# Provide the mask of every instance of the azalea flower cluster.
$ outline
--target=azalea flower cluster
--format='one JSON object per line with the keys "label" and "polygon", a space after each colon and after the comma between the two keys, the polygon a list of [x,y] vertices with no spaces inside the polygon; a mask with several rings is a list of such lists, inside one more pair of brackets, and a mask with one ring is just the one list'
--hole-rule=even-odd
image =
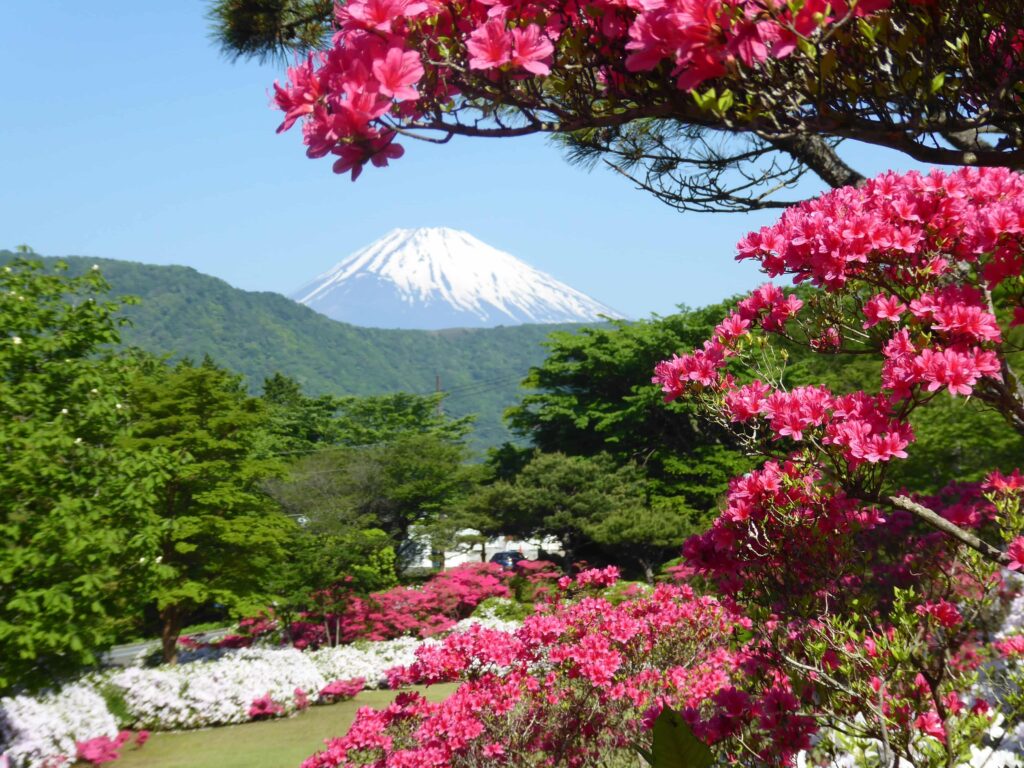
{"label": "azalea flower cluster", "polygon": [[[739,258],[757,260],[771,277],[785,276],[823,288],[836,299],[808,309],[798,297],[769,284],[757,290],[717,327],[713,338],[694,353],[662,362],[654,377],[670,400],[696,387],[714,387],[725,393],[730,416],[737,422],[763,416],[776,436],[800,440],[806,427],[818,427],[835,419],[836,401],[818,387],[783,393],[757,380],[741,388],[725,371],[729,360],[739,355],[755,330],[792,336],[791,321],[800,321],[807,345],[827,352],[879,352],[884,362],[878,397],[859,392],[857,403],[839,403],[840,419],[850,422],[845,443],[860,434],[863,451],[852,445],[848,457],[875,462],[901,456],[912,436],[903,421],[908,405],[918,405],[928,394],[943,390],[954,396],[1000,393],[1003,384],[1001,346],[1003,336],[996,313],[1005,308],[1011,327],[1024,321],[1024,176],[999,168],[959,170],[951,174],[887,173],[858,188],[839,189],[786,211],[778,223],[746,236],[739,245]],[[1024,410],[1024,404],[1010,402],[1004,407]]]}
{"label": "azalea flower cluster", "polygon": [[[694,396],[721,424],[732,425],[745,446],[768,459],[759,469],[731,481],[725,508],[710,530],[685,543],[686,562],[755,620],[759,641],[781,658],[794,687],[818,680],[817,716],[825,723],[863,719],[863,739],[885,739],[897,756],[937,765],[975,744],[991,720],[986,699],[971,701],[969,691],[988,650],[975,641],[990,620],[1000,578],[996,561],[1018,570],[1024,560],[1020,475],[994,473],[985,484],[952,484],[935,496],[893,503],[884,466],[906,457],[914,439],[909,417],[939,395],[977,397],[1003,413],[1012,424],[1024,424],[1024,407],[1006,356],[1004,328],[1018,323],[1024,301],[1024,178],[1004,169],[967,169],[948,174],[885,174],[858,188],[841,188],[788,210],[778,222],[742,239],[738,257],[758,260],[767,274],[813,285],[794,294],[767,283],[738,304],[701,348],[658,364],[654,377],[668,400]],[[772,367],[773,337],[827,354],[874,354],[881,364],[877,391],[835,392],[823,386],[786,387],[780,366]],[[915,504],[952,524],[964,539],[998,535],[1007,546],[1007,555],[985,561],[960,550],[957,541],[910,514]]]}
{"label": "azalea flower cluster", "polygon": [[267,616],[246,619],[240,622],[240,632],[204,646],[216,648],[238,648],[282,636],[297,649],[312,649],[364,640],[379,641],[408,636],[424,638],[451,630],[471,615],[476,607],[486,600],[507,597],[509,574],[493,563],[469,563],[435,574],[423,586],[401,586],[360,596],[344,584],[312,595],[311,601],[315,607],[302,613],[299,620],[287,623],[283,632],[279,622]]}
{"label": "azalea flower cluster", "polygon": [[129,731],[121,731],[113,738],[103,735],[76,744],[78,760],[94,766],[117,761],[121,755],[121,750],[130,742],[134,741],[134,748],[141,748],[146,742],[150,735],[148,731],[141,731],[135,734]]}
{"label": "azalea flower cluster", "polygon": [[98,739],[117,740],[119,732],[118,723],[109,710],[105,701],[95,688],[85,680],[39,697],[21,695],[0,699],[0,755],[7,758],[12,768],[48,768],[73,762],[78,757],[78,744],[87,744]]}
{"label": "azalea flower cluster", "polygon": [[[540,765],[569,764],[582,767],[608,763],[612,757],[650,739],[649,726],[664,706],[684,707],[695,724],[719,722],[733,709],[734,683],[747,657],[743,651],[725,647],[745,624],[712,598],[696,596],[689,587],[664,584],[645,595],[614,604],[592,594],[594,585],[607,582],[611,573],[584,571],[573,586],[584,597],[534,613],[513,633],[477,627],[417,650],[415,663],[390,671],[392,686],[465,680],[451,697],[435,704],[414,693],[401,694],[386,710],[362,709],[349,732],[303,763],[305,768],[344,766],[417,766]],[[739,718],[763,717],[780,731],[809,725],[798,716],[799,704],[775,692],[758,699],[748,699]]]}
{"label": "azalea flower cluster", "polygon": [[357,0],[336,6],[336,30],[329,48],[290,68],[286,85],[274,84],[274,103],[285,114],[279,133],[304,118],[303,133],[308,157],[335,156],[334,172],[350,172],[354,180],[368,161],[379,168],[404,153],[394,141],[399,131],[422,126],[430,115],[451,108],[460,97],[474,98],[474,84],[483,90],[490,84],[521,85],[525,92],[543,78],[566,75],[559,64],[592,50],[598,86],[613,95],[644,87],[653,75],[686,92],[738,68],[755,68],[770,58],[785,58],[795,51],[800,40],[826,33],[833,25],[888,9],[891,0],[809,0],[769,3],[758,0],[671,0],[667,2],[628,2],[624,0],[549,0],[522,2],[507,0],[459,0],[450,4],[431,0]]}

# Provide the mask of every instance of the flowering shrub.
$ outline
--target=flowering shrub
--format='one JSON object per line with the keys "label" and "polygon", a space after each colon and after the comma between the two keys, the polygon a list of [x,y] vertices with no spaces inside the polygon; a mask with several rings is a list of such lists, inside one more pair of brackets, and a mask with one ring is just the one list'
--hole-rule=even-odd
{"label": "flowering shrub", "polygon": [[296,648],[315,647],[363,639],[378,641],[409,635],[425,638],[450,629],[461,619],[468,617],[474,608],[486,598],[508,596],[506,577],[500,566],[489,562],[462,565],[434,575],[421,587],[397,587],[363,597],[352,595],[345,601],[343,613],[307,614],[305,620],[292,625],[290,633]]}
{"label": "flowering shrub", "polygon": [[330,683],[319,692],[319,696],[320,700],[326,703],[331,703],[352,698],[364,689],[365,685],[365,681],[362,677],[349,680],[336,680]]}
{"label": "flowering shrub", "polygon": [[[401,586],[360,596],[346,583],[311,595],[312,608],[302,614],[302,618],[289,624],[282,635],[297,649],[317,648],[353,642],[357,640],[381,641],[408,635],[424,638],[449,630],[468,617],[481,602],[490,598],[509,596],[508,574],[493,563],[469,563],[436,574],[420,587]],[[279,637],[282,633],[277,621],[267,615],[245,619],[239,625],[239,632],[207,644],[190,643],[189,648],[239,648],[252,646],[254,642]]]}
{"label": "flowering shrub", "polygon": [[245,649],[226,654],[218,660],[149,669],[131,668],[112,674],[106,682],[123,700],[131,725],[157,730],[205,727],[247,721],[257,712],[260,716],[290,714],[298,709],[294,694],[296,687],[306,691],[319,691],[327,682],[309,656],[292,649],[263,650]]}
{"label": "flowering shrub", "polygon": [[[329,742],[326,750],[305,761],[304,768],[374,765],[402,766],[551,765],[609,765],[615,753],[628,753],[634,743],[650,740],[643,722],[666,705],[695,706],[715,695],[727,696],[745,655],[722,647],[744,625],[713,599],[697,596],[686,586],[661,585],[648,595],[614,605],[593,595],[529,617],[512,634],[479,626],[420,647],[413,664],[393,670],[389,676],[393,685],[466,680],[450,698],[435,704],[415,694],[402,694],[385,710],[362,709],[347,736]],[[606,574],[584,572],[581,585],[606,580]]]}
{"label": "flowering shrub", "polygon": [[2,752],[9,760],[13,768],[42,768],[74,760],[78,754],[78,744],[98,739],[116,739],[119,731],[117,722],[108,709],[105,701],[86,680],[38,697],[18,696],[0,699],[0,741]]}
{"label": "flowering shrub", "polygon": [[[269,693],[254,699],[250,705],[248,711],[248,717],[253,720],[268,719],[284,714],[285,707],[275,702]],[[303,709],[308,705],[308,700],[304,698],[300,700],[297,696],[296,701],[295,708],[299,710],[299,701],[303,702]],[[297,688],[296,691],[302,691]]]}
{"label": "flowering shrub", "polygon": [[[1019,475],[993,474],[985,485],[952,484],[932,498],[909,498],[887,482],[886,464],[907,457],[914,438],[909,416],[941,396],[972,396],[997,410],[1024,434],[1024,395],[1011,365],[1015,352],[1006,334],[1024,320],[1024,177],[999,169],[881,175],[859,188],[840,189],[788,210],[777,223],[742,239],[738,257],[756,259],[771,277],[787,275],[818,288],[796,296],[768,283],[741,301],[700,350],[659,363],[654,378],[669,399],[692,396],[720,423],[731,426],[750,451],[769,459],[759,469],[731,482],[725,509],[709,531],[686,543],[687,562],[752,617],[761,647],[782,662],[793,687],[814,685],[816,700],[810,711],[821,724],[843,723],[848,737],[878,746],[878,760],[887,765],[896,757],[922,765],[951,766],[966,758],[992,724],[991,702],[971,697],[985,649],[977,646],[979,635],[992,625],[1002,566],[1018,566],[1015,547],[1022,528]],[[877,389],[835,393],[822,385],[787,388],[772,336],[828,354],[876,354],[881,363]],[[780,760],[792,752],[786,740],[777,739],[762,759]]]}
{"label": "flowering shrub", "polygon": [[[77,742],[76,747],[78,760],[86,762],[92,765],[98,765],[116,761],[120,756],[121,749],[134,735],[128,731],[121,731],[112,739],[105,735],[94,738],[84,742]],[[135,737],[135,748],[141,748],[149,738],[149,733],[141,730]]]}
{"label": "flowering shrub", "polygon": [[416,649],[425,643],[434,642],[429,640],[423,641],[410,637],[404,637],[388,641],[372,642],[361,641],[353,644],[320,649],[306,654],[325,681],[363,679],[367,688],[379,688],[387,685],[387,671],[394,666],[411,663],[415,656]]}

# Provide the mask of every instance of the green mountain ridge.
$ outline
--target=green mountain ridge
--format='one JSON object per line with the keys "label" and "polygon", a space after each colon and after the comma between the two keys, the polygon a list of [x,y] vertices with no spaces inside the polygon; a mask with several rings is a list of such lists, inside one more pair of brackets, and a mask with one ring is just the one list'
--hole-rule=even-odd
{"label": "green mountain ridge", "polygon": [[[112,287],[112,296],[136,296],[142,303],[124,308],[123,314],[132,322],[122,330],[123,341],[153,353],[200,359],[208,353],[216,362],[244,375],[252,391],[259,391],[264,378],[278,371],[298,380],[310,394],[379,394],[397,391],[425,393],[434,391],[439,376],[442,390],[450,392],[444,406],[454,415],[478,414],[473,447],[492,447],[512,437],[501,420],[503,410],[516,403],[521,392],[519,385],[531,366],[539,365],[547,355],[542,343],[552,331],[581,328],[580,324],[503,326],[489,329],[397,330],[361,327],[332,320],[277,293],[244,291],[190,267],[147,264],[99,257],[37,257],[49,265],[64,260],[74,275],[98,265]],[[0,251],[0,263],[15,257],[11,251]]]}

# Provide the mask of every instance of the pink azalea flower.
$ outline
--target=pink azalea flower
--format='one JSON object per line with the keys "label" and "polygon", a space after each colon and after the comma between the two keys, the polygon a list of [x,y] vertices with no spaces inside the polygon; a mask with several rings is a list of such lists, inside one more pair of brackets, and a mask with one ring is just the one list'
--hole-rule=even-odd
{"label": "pink azalea flower", "polygon": [[466,45],[470,54],[469,65],[470,69],[479,69],[483,70],[497,68],[511,61],[513,37],[505,28],[504,22],[498,19],[491,19],[472,33],[467,40]]}
{"label": "pink azalea flower", "polygon": [[866,330],[884,320],[894,322],[898,322],[907,308],[898,298],[877,294],[864,305],[864,314],[867,319],[862,325]]}
{"label": "pink azalea flower", "polygon": [[941,719],[936,712],[932,711],[918,716],[914,722],[914,726],[927,735],[936,739],[943,743],[946,743],[946,734],[943,723]]}
{"label": "pink azalea flower", "polygon": [[1019,536],[1010,543],[1007,551],[1010,561],[1006,567],[1010,570],[1021,570],[1024,566],[1024,537]]}
{"label": "pink azalea flower", "polygon": [[513,44],[511,63],[535,75],[544,76],[550,74],[550,61],[554,49],[551,41],[544,36],[539,26],[535,24],[530,24],[524,29],[515,28],[511,31]]}
{"label": "pink azalea flower", "polygon": [[925,616],[931,616],[942,626],[949,629],[955,628],[961,624],[963,619],[957,607],[953,604],[943,599],[936,602],[928,602],[917,606],[915,610],[918,615]]}
{"label": "pink azalea flower", "polygon": [[424,70],[418,54],[413,51],[404,51],[400,48],[394,47],[389,49],[385,57],[374,61],[372,67],[372,71],[379,84],[380,91],[383,95],[388,96],[400,101],[413,101],[419,98],[419,94],[414,86],[424,75]]}

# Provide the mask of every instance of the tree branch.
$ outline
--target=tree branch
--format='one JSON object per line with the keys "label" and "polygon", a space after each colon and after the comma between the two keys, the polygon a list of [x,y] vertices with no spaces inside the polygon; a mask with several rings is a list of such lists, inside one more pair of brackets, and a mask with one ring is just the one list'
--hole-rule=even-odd
{"label": "tree branch", "polygon": [[911,513],[934,528],[945,533],[978,552],[989,561],[1001,566],[1007,566],[1010,562],[1009,556],[1005,553],[989,544],[973,534],[959,527],[930,509],[914,501],[906,496],[890,496],[889,501],[896,507]]}
{"label": "tree branch", "polygon": [[858,185],[865,181],[865,177],[853,169],[839,157],[834,147],[818,136],[796,136],[789,138],[769,139],[770,143],[809,168],[833,188]]}

